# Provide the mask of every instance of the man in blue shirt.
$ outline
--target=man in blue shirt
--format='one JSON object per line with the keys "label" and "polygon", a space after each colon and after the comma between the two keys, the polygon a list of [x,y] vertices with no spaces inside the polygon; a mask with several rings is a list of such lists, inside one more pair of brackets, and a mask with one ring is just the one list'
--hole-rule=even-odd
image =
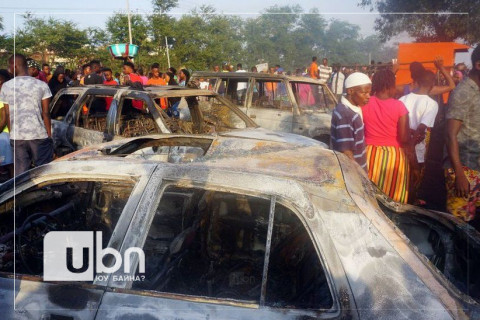
{"label": "man in blue shirt", "polygon": [[331,123],[331,139],[332,149],[343,153],[356,162],[365,170],[367,170],[364,133],[364,127],[361,107],[368,103],[370,97],[371,85],[371,81],[367,75],[359,72],[354,72],[345,80],[346,96],[342,96],[341,100],[333,111]]}

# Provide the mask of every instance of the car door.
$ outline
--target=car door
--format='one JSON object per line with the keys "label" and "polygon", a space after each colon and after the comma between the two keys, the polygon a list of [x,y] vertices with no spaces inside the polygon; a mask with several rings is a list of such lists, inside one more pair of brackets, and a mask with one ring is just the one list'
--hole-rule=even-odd
{"label": "car door", "polygon": [[[126,236],[122,252],[132,247],[141,247],[145,254],[144,269],[139,268],[126,275],[119,272],[111,278],[110,286],[102,300],[96,319],[122,319],[127,315],[148,319],[178,318],[183,319],[264,319],[339,318],[345,316],[339,305],[329,276],[320,260],[311,238],[300,220],[293,211],[277,201],[275,196],[244,191],[226,192],[224,187],[194,183],[176,182],[169,179],[162,183],[161,175],[156,175],[149,183],[151,189],[146,191],[144,197],[149,200],[148,207],[132,220],[131,234]],[[351,318],[356,318],[356,314],[348,311]]]}
{"label": "car door", "polygon": [[124,91],[117,95],[108,114],[107,121],[107,131],[109,135],[120,138],[123,137],[132,137],[160,133],[168,133],[170,132],[165,125],[160,114],[160,107],[157,108],[151,97],[147,93],[135,91]]}
{"label": "car door", "polygon": [[52,130],[52,136],[54,143],[55,153],[59,156],[75,151],[76,149],[68,138],[68,129],[70,125],[69,121],[67,119],[70,110],[75,108],[75,103],[80,99],[83,92],[78,90],[61,89],[54,98],[50,106],[50,111]]}
{"label": "car door", "polygon": [[97,144],[111,140],[112,136],[107,133],[107,115],[110,105],[116,94],[116,89],[97,89],[88,89],[76,105],[74,110],[68,114],[66,120],[69,124],[67,135],[67,139],[71,142],[74,148],[79,149],[91,145]]}
{"label": "car door", "polygon": [[330,141],[331,111],[335,108],[336,102],[333,95],[327,87],[323,85],[305,82],[295,81],[288,81],[291,88],[298,110],[294,115],[293,126],[293,133],[310,137],[323,142],[329,145]]}
{"label": "car door", "polygon": [[[101,279],[90,259],[79,265],[80,258],[73,239],[79,235],[88,242],[95,236],[102,248],[90,249],[97,250],[105,248],[118,249],[124,236],[143,189],[148,181],[147,176],[136,180],[123,177],[99,178],[97,174],[71,180],[71,175],[54,174],[50,177],[41,176],[18,185],[0,199],[1,227],[0,245],[2,249],[2,263],[0,267],[0,295],[4,297],[1,303],[2,319],[94,319],[107,282]],[[75,280],[81,266],[88,266],[88,270],[92,270],[91,277],[81,282]],[[68,248],[71,244],[73,248],[72,259],[69,267]],[[58,259],[52,256],[52,252],[62,257]],[[44,280],[53,276],[52,282]],[[86,243],[81,243],[81,247],[87,247]],[[98,238],[99,232],[102,237]]]}
{"label": "car door", "polygon": [[260,126],[271,130],[291,133],[292,131],[294,106],[289,97],[288,88],[285,83],[285,82],[279,79],[255,79],[252,85],[251,101],[248,106],[247,115]]}

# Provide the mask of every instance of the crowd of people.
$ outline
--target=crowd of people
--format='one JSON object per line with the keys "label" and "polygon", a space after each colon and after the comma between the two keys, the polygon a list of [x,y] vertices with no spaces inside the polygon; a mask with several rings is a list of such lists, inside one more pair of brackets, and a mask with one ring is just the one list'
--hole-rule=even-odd
{"label": "crowd of people", "polygon": [[[445,78],[446,84],[438,84],[437,77],[433,72],[426,69],[421,63],[415,62],[410,65],[412,82],[408,85],[396,86],[395,68],[377,68],[373,73],[357,71],[345,76],[339,102],[332,114],[331,131],[331,143],[333,149],[341,152],[359,164],[367,173],[370,180],[389,197],[398,202],[426,205],[419,191],[424,175],[432,128],[441,127],[441,134],[445,136],[444,168],[446,193],[446,210],[479,228],[480,192],[480,45],[471,53],[472,69],[467,73],[462,64],[450,74],[440,61],[435,62],[440,74]],[[320,77],[321,73],[314,57],[310,70],[310,77]],[[450,91],[448,102],[443,106],[443,98],[433,99]]]}
{"label": "crowd of people", "polygon": [[[331,127],[331,147],[357,162],[368,174],[369,178],[388,196],[398,202],[425,205],[420,192],[424,175],[432,128],[440,126],[445,128],[446,143],[445,182],[447,196],[446,209],[453,214],[473,223],[480,206],[480,134],[479,130],[480,86],[480,46],[472,52],[472,70],[468,73],[464,64],[457,65],[453,72],[447,71],[440,59],[434,62],[444,83],[439,83],[436,75],[417,62],[410,64],[411,84],[396,86],[395,65],[374,64],[367,66],[341,67],[337,65],[330,67],[325,57],[320,65],[314,56],[309,67],[286,72],[279,64],[262,71],[274,74],[291,74],[319,79],[328,83],[339,102],[332,114]],[[183,67],[178,71],[172,67],[163,73],[158,63],[152,64],[147,72],[135,66],[131,60],[124,61],[121,74],[103,66],[99,60],[93,60],[74,72],[58,65],[53,72],[48,64],[40,64],[17,53],[9,59],[9,70],[0,70],[0,173],[12,177],[26,171],[33,166],[39,166],[52,160],[54,155],[50,120],[48,107],[51,99],[59,90],[68,86],[93,84],[143,86],[188,85],[191,71]],[[211,67],[214,72],[247,72],[239,62],[235,69],[229,62]],[[444,106],[442,100],[434,97],[450,92],[448,103]],[[178,110],[173,106],[166,112],[172,117],[178,116]],[[249,72],[259,72],[254,65]]]}
{"label": "crowd of people", "polygon": [[[8,61],[8,69],[0,69],[0,176],[1,180],[13,177],[26,171],[33,166],[40,166],[53,160],[54,152],[49,111],[49,104],[51,99],[58,91],[69,86],[88,85],[128,85],[134,87],[140,87],[145,85],[156,86],[175,85],[186,86],[190,78],[190,73],[187,69],[183,68],[178,71],[172,67],[165,72],[161,72],[159,63],[152,63],[146,76],[142,68],[137,69],[132,61],[126,59],[123,64],[122,72],[114,73],[110,68],[102,66],[100,60],[93,60],[89,63],[82,66],[74,72],[59,65],[52,71],[49,65],[45,63],[41,66],[37,61],[19,54],[14,54]],[[177,105],[173,105],[170,110],[166,110],[169,115],[178,116]]]}

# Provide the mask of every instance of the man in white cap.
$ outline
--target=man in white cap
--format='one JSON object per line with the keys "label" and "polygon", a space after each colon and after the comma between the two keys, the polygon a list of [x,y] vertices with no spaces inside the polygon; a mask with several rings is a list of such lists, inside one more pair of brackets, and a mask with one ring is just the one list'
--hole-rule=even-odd
{"label": "man in white cap", "polygon": [[343,153],[356,162],[365,170],[367,170],[365,146],[363,117],[361,108],[367,103],[370,97],[371,85],[371,81],[367,75],[359,72],[356,72],[349,75],[345,81],[346,96],[342,96],[340,102],[333,111],[331,123],[331,139],[332,149]]}

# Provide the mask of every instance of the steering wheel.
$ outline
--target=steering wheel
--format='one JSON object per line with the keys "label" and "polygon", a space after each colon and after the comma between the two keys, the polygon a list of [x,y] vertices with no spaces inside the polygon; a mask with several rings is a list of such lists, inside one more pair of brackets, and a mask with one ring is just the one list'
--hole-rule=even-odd
{"label": "steering wheel", "polygon": [[[28,273],[33,275],[40,274],[43,269],[43,239],[46,234],[51,231],[57,230],[61,223],[58,219],[46,213],[35,213],[26,218],[21,227],[17,235],[17,252],[20,258],[21,263]],[[35,225],[31,225],[27,228],[28,223],[40,218],[44,217],[46,218],[35,222]]]}

